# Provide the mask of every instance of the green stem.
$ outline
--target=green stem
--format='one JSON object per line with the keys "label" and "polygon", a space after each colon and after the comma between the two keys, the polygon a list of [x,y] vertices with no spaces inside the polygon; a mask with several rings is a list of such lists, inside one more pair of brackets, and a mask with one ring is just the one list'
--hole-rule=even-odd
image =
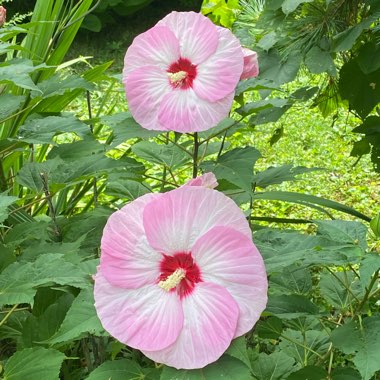
{"label": "green stem", "polygon": [[194,144],[193,163],[193,178],[196,178],[198,173],[198,157],[199,145],[198,134],[196,131],[194,134]]}
{"label": "green stem", "polygon": [[356,315],[360,312],[367,301],[369,297],[371,291],[373,287],[376,283],[379,277],[380,268],[374,274],[368,288],[366,288],[366,292],[355,313]]}

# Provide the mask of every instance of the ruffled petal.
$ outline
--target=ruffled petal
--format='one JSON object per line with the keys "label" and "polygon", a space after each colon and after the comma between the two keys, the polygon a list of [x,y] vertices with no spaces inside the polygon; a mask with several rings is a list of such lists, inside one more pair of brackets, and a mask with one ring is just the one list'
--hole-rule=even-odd
{"label": "ruffled petal", "polygon": [[215,102],[224,98],[235,90],[243,70],[243,53],[239,40],[227,29],[218,27],[219,40],[219,44],[216,52],[205,61],[197,67],[197,75],[193,82],[193,88],[196,94],[201,98],[210,102]]}
{"label": "ruffled petal", "polygon": [[212,103],[198,97],[192,89],[183,90],[179,89],[171,91],[164,96],[159,107],[158,118],[161,125],[165,126],[166,129],[184,133],[185,132],[194,132],[206,130],[214,126],[228,116],[232,105],[234,94],[232,93],[217,102]]}
{"label": "ruffled petal", "polygon": [[144,66],[133,71],[124,81],[124,83],[129,109],[136,121],[142,126],[147,129],[154,130],[164,130],[168,129],[161,125],[158,120],[159,108],[165,94],[171,93],[172,91],[166,71],[154,66]]}
{"label": "ruffled petal", "polygon": [[177,338],[182,330],[184,317],[181,302],[175,292],[167,292],[163,290],[156,285],[149,285],[139,289],[133,290],[128,290],[112,286],[105,278],[100,270],[95,277],[95,287],[94,291],[96,311],[103,326],[110,334],[121,342],[135,348],[142,350],[160,350],[172,344]]}
{"label": "ruffled petal", "polygon": [[125,78],[134,70],[143,66],[156,66],[166,71],[170,64],[178,60],[180,56],[180,50],[179,41],[171,30],[167,27],[162,25],[163,26],[156,26],[141,34],[136,37],[127,51],[124,60],[123,78]]}
{"label": "ruffled petal", "polygon": [[170,346],[162,350],[153,352],[148,350],[142,351],[145,355],[155,361],[180,369],[190,369],[201,368],[215,361],[223,354],[230,344],[235,332],[239,311],[237,304],[226,289],[217,285],[204,282],[198,284],[191,295],[183,299],[182,304],[185,317],[184,326],[177,340]]}
{"label": "ruffled petal", "polygon": [[173,32],[179,41],[181,56],[190,60],[194,64],[198,64],[203,62],[216,51],[218,44],[218,36],[217,27],[206,17],[199,13],[191,12],[178,12],[174,11],[161,20],[157,25],[165,25]]}
{"label": "ruffled petal", "polygon": [[143,215],[143,221],[146,235],[149,243],[153,248],[162,253],[169,254],[173,254],[179,252],[190,252],[196,240],[212,228],[216,226],[228,226],[237,230],[247,237],[251,238],[251,231],[243,213],[233,201],[220,192],[203,187],[197,186],[185,186],[163,194],[158,200],[154,200],[145,207]]}
{"label": "ruffled petal", "polygon": [[159,275],[159,263],[162,258],[161,254],[153,250],[147,242],[143,225],[143,210],[146,204],[155,199],[160,197],[160,194],[147,194],[128,204],[121,209],[110,216],[104,229],[101,244],[101,257],[100,261],[103,275],[112,285],[124,288],[137,288],[149,283],[153,284],[157,279]]}
{"label": "ruffled petal", "polygon": [[238,324],[235,337],[239,336],[249,331],[259,319],[262,312],[266,308],[268,283],[265,268],[262,257],[250,238],[240,232],[228,227],[214,227],[198,239],[192,249],[192,254],[196,263],[201,268],[202,280],[218,284],[226,288],[233,297],[237,303],[240,311]]}

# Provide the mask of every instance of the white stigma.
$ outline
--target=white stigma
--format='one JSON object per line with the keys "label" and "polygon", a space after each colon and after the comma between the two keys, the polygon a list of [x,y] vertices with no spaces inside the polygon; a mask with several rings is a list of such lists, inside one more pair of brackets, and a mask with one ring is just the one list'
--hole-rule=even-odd
{"label": "white stigma", "polygon": [[186,272],[183,268],[178,268],[169,276],[163,281],[159,281],[158,286],[168,292],[172,289],[176,287],[182,280],[182,279],[186,277]]}
{"label": "white stigma", "polygon": [[168,76],[171,83],[175,85],[177,85],[181,83],[187,76],[188,75],[187,72],[183,71],[179,71],[175,73],[167,73]]}

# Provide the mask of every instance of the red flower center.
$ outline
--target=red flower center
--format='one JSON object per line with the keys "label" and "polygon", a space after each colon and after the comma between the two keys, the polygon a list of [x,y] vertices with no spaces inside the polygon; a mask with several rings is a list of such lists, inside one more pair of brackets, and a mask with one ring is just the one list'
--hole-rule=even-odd
{"label": "red flower center", "polygon": [[164,255],[160,263],[160,267],[159,286],[168,291],[177,291],[177,294],[182,298],[188,295],[193,291],[195,284],[202,281],[199,267],[193,260],[191,253],[184,253],[177,253],[172,256]]}
{"label": "red flower center", "polygon": [[184,90],[193,87],[193,81],[197,74],[197,67],[190,62],[187,58],[181,58],[176,62],[172,63],[169,67],[167,71],[170,83],[173,88],[179,88]]}

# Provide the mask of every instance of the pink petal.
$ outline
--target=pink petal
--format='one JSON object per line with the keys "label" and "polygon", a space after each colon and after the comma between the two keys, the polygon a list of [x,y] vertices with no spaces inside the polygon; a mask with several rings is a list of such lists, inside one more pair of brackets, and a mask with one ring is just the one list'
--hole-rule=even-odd
{"label": "pink petal", "polygon": [[178,60],[180,56],[180,52],[179,41],[171,30],[167,27],[162,25],[163,26],[156,26],[141,34],[136,37],[127,51],[124,60],[123,78],[125,79],[133,70],[145,66],[156,66],[166,71],[170,64]]}
{"label": "pink petal", "polygon": [[210,172],[209,172],[202,175],[192,179],[185,183],[183,186],[201,186],[212,189],[217,187],[218,183],[216,178],[214,174]]}
{"label": "pink petal", "polygon": [[218,284],[226,288],[236,301],[239,307],[239,319],[235,337],[239,336],[251,330],[254,325],[258,320],[267,303],[267,290],[268,286],[266,273],[262,257],[253,243],[251,238],[232,228],[228,227],[214,227],[197,240],[192,250],[194,260],[201,269],[202,277],[204,281]]}
{"label": "pink petal", "polygon": [[121,342],[135,348],[142,350],[160,350],[170,345],[176,340],[182,329],[184,316],[182,309],[181,303],[175,292],[167,292],[163,290],[156,285],[149,285],[139,289],[133,290],[128,290],[112,286],[105,278],[100,270],[95,277],[95,287],[94,291],[95,301],[95,307],[100,320],[103,326],[110,334]]}
{"label": "pink petal", "polygon": [[197,67],[197,76],[193,82],[193,88],[196,94],[201,98],[208,101],[213,102],[223,99],[229,94],[235,91],[236,86],[239,81],[243,68],[243,53],[239,40],[227,29],[218,27],[219,40],[219,44],[215,53],[205,61]]}
{"label": "pink petal", "polygon": [[146,204],[161,196],[158,194],[147,194],[131,202],[110,216],[104,229],[101,244],[101,257],[100,261],[103,275],[112,285],[124,288],[137,288],[149,283],[154,283],[159,275],[159,263],[162,258],[161,254],[157,253],[148,245],[143,226],[143,210]]}
{"label": "pink petal", "polygon": [[200,64],[216,51],[218,44],[218,38],[217,27],[206,17],[199,13],[191,12],[176,12],[174,11],[161,20],[157,25],[164,25],[171,29],[171,30],[179,40],[180,48],[182,57],[187,58],[194,64]]}
{"label": "pink petal", "polygon": [[242,48],[244,56],[244,66],[243,71],[240,78],[241,80],[250,78],[258,76],[259,72],[259,68],[257,56],[257,53],[247,48]]}
{"label": "pink petal", "polygon": [[179,89],[171,91],[164,96],[160,105],[158,116],[159,121],[166,129],[184,133],[189,132],[204,131],[216,125],[228,115],[232,105],[234,94],[232,93],[217,102],[212,103],[198,97],[192,89],[182,90]]}
{"label": "pink petal", "polygon": [[170,86],[166,71],[154,66],[145,66],[133,71],[124,81],[124,82],[129,109],[136,121],[142,126],[147,129],[154,130],[164,130],[168,129],[158,123],[158,116],[160,104],[165,94],[172,93],[172,89]]}
{"label": "pink petal", "polygon": [[164,194],[157,200],[154,200],[145,207],[143,216],[143,220],[145,231],[149,244],[158,251],[167,254],[173,254],[177,252],[190,252],[196,240],[212,228],[216,226],[228,226],[235,229],[250,238],[251,236],[251,231],[243,213],[233,201],[220,192],[203,187],[195,186],[184,186]]}
{"label": "pink petal", "polygon": [[180,369],[190,369],[201,368],[215,361],[223,354],[230,344],[234,334],[238,317],[239,311],[236,303],[229,293],[223,287],[213,284],[205,282],[198,283],[193,293],[189,296],[183,299],[182,303],[184,314],[184,326],[177,340],[170,346],[159,351],[144,351],[143,353],[148,357],[157,362]]}

